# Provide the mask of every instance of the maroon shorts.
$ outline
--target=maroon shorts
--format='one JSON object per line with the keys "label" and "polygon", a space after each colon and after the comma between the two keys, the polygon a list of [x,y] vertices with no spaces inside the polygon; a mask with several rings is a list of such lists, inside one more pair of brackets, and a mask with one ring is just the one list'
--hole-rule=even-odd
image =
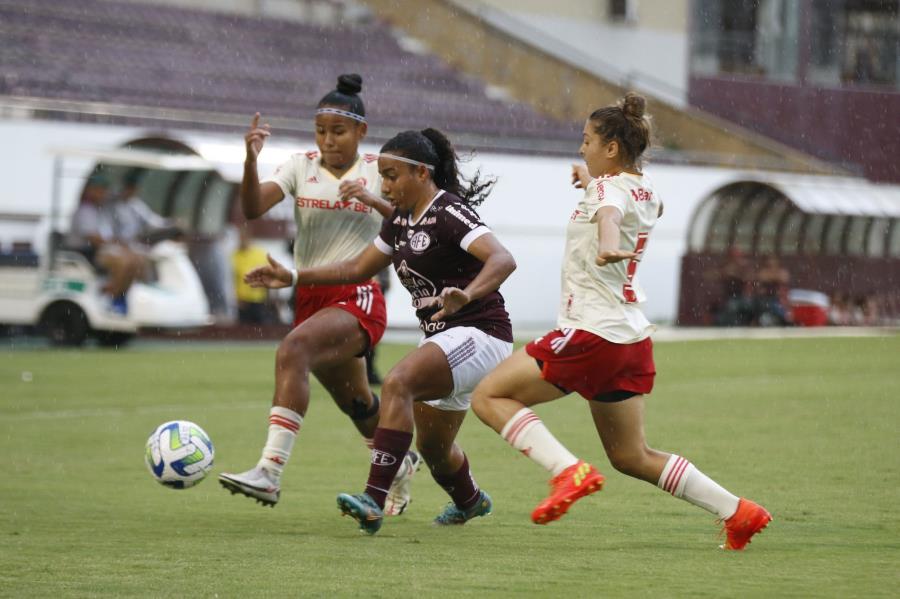
{"label": "maroon shorts", "polygon": [[296,327],[317,312],[327,307],[334,307],[347,311],[355,317],[368,336],[370,348],[374,347],[383,336],[386,326],[386,309],[385,300],[380,286],[375,280],[361,284],[308,287],[297,287],[296,292],[295,313],[293,325]]}
{"label": "maroon shorts", "polygon": [[634,344],[616,344],[586,331],[575,329],[556,329],[527,345],[525,349],[528,355],[536,359],[541,367],[543,379],[566,392],[577,392],[586,399],[602,401],[617,401],[634,395],[649,393],[652,389],[655,376],[655,368],[650,337]]}

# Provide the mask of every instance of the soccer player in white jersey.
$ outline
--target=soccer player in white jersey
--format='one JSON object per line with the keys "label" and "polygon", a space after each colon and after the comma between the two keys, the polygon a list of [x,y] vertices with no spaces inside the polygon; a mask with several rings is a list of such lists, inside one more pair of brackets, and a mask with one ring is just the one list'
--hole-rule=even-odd
{"label": "soccer player in white jersey", "polygon": [[[402,132],[383,145],[378,166],[384,178],[382,191],[396,209],[367,248],[353,259],[333,265],[301,270],[295,276],[303,284],[364,280],[392,263],[410,296],[424,336],[418,347],[402,359],[384,378],[382,408],[367,482],[363,494],[339,494],[338,505],[343,513],[351,515],[365,532],[373,535],[382,525],[388,485],[394,479],[411,444],[415,427],[417,446],[437,483],[446,491],[452,500],[434,520],[436,525],[460,525],[491,512],[491,499],[474,481],[465,452],[454,442],[470,404],[470,395],[478,381],[512,353],[512,329],[499,287],[515,268],[515,261],[473,209],[487,194],[493,182],[480,183],[477,173],[469,182],[460,179],[455,152],[446,137],[435,129]],[[252,285],[279,287],[291,283],[291,273],[274,264],[249,273],[245,279]]]}
{"label": "soccer player in white jersey", "polygon": [[585,124],[580,152],[586,164],[573,166],[573,184],[585,190],[568,223],[558,328],[519,350],[480,383],[473,394],[473,410],[511,445],[551,472],[551,494],[534,509],[531,520],[542,525],[564,516],[575,500],[600,490],[605,479],[594,467],[573,455],[553,436],[530,407],[576,392],[588,400],[595,425],[611,464],[621,472],[658,486],[664,491],[718,515],[725,522],[726,549],[741,550],[772,518],[763,507],[732,495],[682,457],[649,448],[645,441],[643,420],[644,394],[651,392],[655,374],[650,336],[654,329],[638,307],[646,299],[635,274],[658,217],[662,214],[662,203],[647,177],[640,171],[640,160],[650,141],[649,119],[644,115],[645,99],[631,92],[617,104],[594,111]]}
{"label": "soccer player in white jersey", "polygon": [[[269,125],[260,126],[258,113],[245,137],[246,157],[241,192],[242,209],[248,219],[258,218],[285,197],[293,201],[297,231],[294,247],[295,266],[302,269],[337,262],[360,253],[380,229],[383,218],[394,210],[380,195],[381,184],[376,155],[358,153],[358,147],[367,132],[364,104],[359,96],[362,79],[356,74],[339,76],[337,88],[320,99],[315,118],[317,151],[296,154],[278,168],[269,180],[258,182],[256,159],[270,133]],[[385,301],[378,283],[370,278],[351,284],[296,288],[294,327],[281,343],[276,356],[275,391],[269,418],[268,435],[260,460],[253,469],[239,474],[221,473],[220,484],[233,493],[241,493],[273,507],[280,498],[280,478],[308,408],[310,395],[309,376],[311,371],[350,418],[371,450],[379,413],[379,400],[368,385],[363,355],[381,339],[386,325]],[[386,511],[390,516],[402,513],[409,501],[409,481],[419,465],[418,455],[411,451],[404,457],[402,467],[391,487]]]}

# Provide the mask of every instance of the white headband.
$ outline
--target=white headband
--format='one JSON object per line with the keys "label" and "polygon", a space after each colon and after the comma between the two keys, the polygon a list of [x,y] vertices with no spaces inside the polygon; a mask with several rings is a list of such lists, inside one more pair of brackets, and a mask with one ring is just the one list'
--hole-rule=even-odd
{"label": "white headband", "polygon": [[426,167],[429,171],[434,171],[435,167],[432,165],[428,164],[412,159],[406,157],[393,154],[382,153],[378,156],[392,159],[407,163],[413,165]]}
{"label": "white headband", "polygon": [[353,119],[359,122],[365,123],[366,121],[365,117],[348,111],[330,107],[321,107],[316,110],[316,115],[323,114],[332,114]]}

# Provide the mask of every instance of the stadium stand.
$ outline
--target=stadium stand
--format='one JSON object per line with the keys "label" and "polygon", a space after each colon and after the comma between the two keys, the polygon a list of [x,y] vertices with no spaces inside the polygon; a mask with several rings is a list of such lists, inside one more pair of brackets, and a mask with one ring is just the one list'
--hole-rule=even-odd
{"label": "stadium stand", "polygon": [[387,26],[376,22],[324,25],[235,14],[226,14],[158,5],[87,0],[0,0],[0,95],[240,115],[240,121],[257,110],[269,116],[308,120],[321,94],[341,72],[352,70],[364,74],[364,93],[372,122],[385,129],[427,124],[452,131],[492,136],[512,133],[515,137],[568,140],[579,131],[579,125],[546,117],[524,104],[489,98],[483,84],[460,74],[434,55],[406,52]]}

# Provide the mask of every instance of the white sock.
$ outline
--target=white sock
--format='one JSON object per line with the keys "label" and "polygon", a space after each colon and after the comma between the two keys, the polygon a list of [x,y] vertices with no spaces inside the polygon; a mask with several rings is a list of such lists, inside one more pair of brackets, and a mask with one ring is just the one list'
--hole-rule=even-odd
{"label": "white sock", "polygon": [[657,485],[661,489],[717,515],[724,520],[730,517],[737,511],[739,498],[730,493],[700,471],[685,458],[672,454],[662,472]]}
{"label": "white sock", "polygon": [[535,413],[526,407],[516,413],[503,427],[501,435],[508,443],[539,464],[556,476],[568,467],[577,463],[578,459],[565,448],[550,432]]}
{"label": "white sock", "polygon": [[258,467],[264,468],[270,475],[275,483],[279,482],[285,465],[291,454],[296,437],[303,420],[302,416],[296,412],[287,408],[273,406],[270,411],[268,434],[267,439]]}

